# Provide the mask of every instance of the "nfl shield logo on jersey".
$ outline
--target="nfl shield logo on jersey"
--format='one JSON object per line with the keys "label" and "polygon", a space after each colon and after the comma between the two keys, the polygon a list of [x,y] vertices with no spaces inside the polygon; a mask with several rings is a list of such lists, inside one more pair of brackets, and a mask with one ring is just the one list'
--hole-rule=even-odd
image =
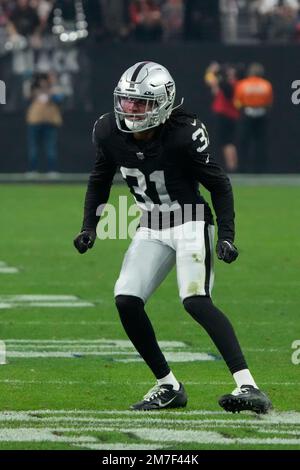
{"label": "nfl shield logo on jersey", "polygon": [[141,160],[143,160],[145,157],[143,153],[141,152],[137,152],[136,154],[138,159]]}

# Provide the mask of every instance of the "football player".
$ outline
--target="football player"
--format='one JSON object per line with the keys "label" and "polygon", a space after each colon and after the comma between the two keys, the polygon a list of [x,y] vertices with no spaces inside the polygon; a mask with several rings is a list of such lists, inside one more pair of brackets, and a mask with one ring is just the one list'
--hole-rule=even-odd
{"label": "football player", "polygon": [[236,390],[221,397],[218,403],[227,411],[251,410],[260,413],[266,413],[272,406],[266,394],[260,391],[249,370],[233,328],[229,320],[212,302],[211,295],[214,277],[213,270],[213,251],[214,222],[210,207],[199,192],[199,182],[210,191],[218,228],[217,257],[227,263],[235,261],[239,253],[234,243],[234,206],[231,182],[220,166],[215,163],[209,151],[209,138],[204,124],[194,115],[174,106],[175,94],[175,83],[167,68],[152,62],[140,62],[131,67],[123,74],[114,91],[114,112],[101,116],[94,126],[93,137],[97,150],[96,162],[89,179],[85,201],[82,229],[73,242],[79,253],[84,253],[93,246],[96,238],[96,228],[100,214],[99,210],[108,200],[114,174],[119,166],[122,175],[142,212],[140,224],[125,256],[119,277],[115,286],[115,300],[122,324],[129,338],[156,378],[157,383],[141,400],[131,406],[131,410],[154,410],[187,406],[187,396],[183,384],[179,382],[170,368],[159,346],[151,323],[145,311],[146,302],[172,268],[176,264],[179,294],[185,309],[207,332],[223,357],[236,383]]}

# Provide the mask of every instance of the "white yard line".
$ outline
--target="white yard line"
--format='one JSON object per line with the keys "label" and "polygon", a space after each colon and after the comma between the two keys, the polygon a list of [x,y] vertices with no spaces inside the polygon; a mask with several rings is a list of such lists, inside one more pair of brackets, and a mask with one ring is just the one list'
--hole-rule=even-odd
{"label": "white yard line", "polygon": [[[64,339],[60,340],[52,339],[4,339],[4,342],[8,344],[11,343],[15,343],[27,344],[25,343],[34,344],[92,344],[108,346],[129,348],[133,349],[133,346],[131,342],[127,340],[109,339],[105,339],[101,338],[92,340],[88,339],[80,339],[72,340]],[[159,341],[159,345],[162,347],[186,347],[186,344],[184,342],[174,341]]]}
{"label": "white yard line", "polygon": [[[114,321],[116,322],[110,321],[48,321],[48,318],[47,320],[47,326],[51,325],[52,326],[68,326],[72,325],[77,327],[80,326],[86,326],[90,327],[96,325],[100,327],[104,325],[120,325],[120,322]],[[33,326],[41,326],[39,325],[45,326],[45,321],[19,321],[18,319],[18,326],[22,325]],[[11,327],[12,322],[10,321],[0,321],[0,325],[10,325]],[[6,308],[8,308],[12,305],[8,304]],[[54,312],[57,313],[59,312]]]}
{"label": "white yard line", "polygon": [[14,274],[19,272],[19,269],[15,267],[9,266],[8,266],[6,262],[2,261],[0,261],[0,274]]}
{"label": "white yard line", "polygon": [[295,431],[296,430],[291,430],[287,429],[285,430],[269,429],[265,429],[258,427],[257,427],[256,431],[260,433],[272,434],[285,435],[294,435],[300,438],[300,429]]}
{"label": "white yard line", "polygon": [[[220,433],[211,431],[187,430],[177,430],[166,428],[160,428],[156,429],[144,427],[135,429],[129,428],[122,428],[117,430],[125,434],[129,433],[133,434],[139,439],[155,442],[160,446],[170,443],[187,443],[208,444],[231,445],[290,445],[300,445],[300,439],[296,438],[251,438],[225,437]],[[8,428],[0,428],[0,442],[57,442],[75,444],[94,443],[98,445],[96,437],[84,435],[76,436],[59,436],[53,433],[68,432],[72,432],[72,430],[61,428],[56,429],[42,428],[20,428],[16,429]],[[105,427],[101,430],[108,433],[116,431],[114,427]],[[80,430],[81,435],[86,431]],[[111,445],[111,442],[106,445]]]}
{"label": "white yard line", "polygon": [[9,428],[0,428],[0,442],[49,442],[74,443],[97,442],[96,438],[92,436],[71,436],[59,436],[53,433],[54,429],[50,429],[24,428],[19,428],[15,429]]}
{"label": "white yard line", "polygon": [[73,295],[29,295],[25,294],[27,295],[0,295],[0,301],[19,302],[51,301],[77,301],[78,299],[79,298]]}
{"label": "white yard line", "polygon": [[[143,429],[139,428],[133,432],[138,438],[147,440],[148,441],[155,441],[167,443],[168,442],[173,442],[207,444],[221,444],[230,445],[234,444],[249,445],[300,445],[300,439],[294,438],[266,438],[262,439],[258,438],[233,438],[223,437],[220,433],[207,431],[198,431],[182,430],[178,431],[173,429],[163,428],[159,429],[147,428]],[[123,432],[129,432],[129,430],[122,429]]]}
{"label": "white yard line", "polygon": [[[142,358],[138,356],[136,352],[125,351],[108,351],[86,350],[79,349],[70,351],[15,351],[7,350],[6,354],[8,358],[21,358],[25,359],[32,358],[73,358],[74,355],[89,356],[114,356],[114,361],[117,362],[127,363],[136,362],[141,362]],[[183,353],[165,352],[166,360],[170,362],[181,362],[204,361],[213,361],[217,360],[214,356],[204,353]],[[130,358],[119,358],[116,356],[133,356]]]}
{"label": "white yard line", "polygon": [[[204,353],[182,352],[169,352],[165,351],[164,355],[167,361],[172,362],[182,362],[205,361],[217,361],[216,357],[210,354]],[[121,358],[115,359],[116,362],[129,363],[133,362],[142,361],[142,358],[138,357],[139,358]]]}
{"label": "white yard line", "polygon": [[81,446],[75,445],[78,447],[82,447],[87,448],[93,450],[121,450],[125,451],[132,450],[156,450],[160,448],[159,443],[157,445],[145,444],[137,444],[115,443],[109,443],[109,442],[105,444],[90,444],[88,443],[84,445],[79,445]]}
{"label": "white yard line", "polygon": [[93,303],[79,299],[79,298],[73,295],[0,295],[0,309],[10,308],[25,307],[33,307],[55,308],[59,307],[61,308],[86,307],[92,307],[95,305]]}
{"label": "white yard line", "polygon": [[[111,385],[111,381],[104,380],[96,381],[88,381],[64,380],[32,380],[10,379],[0,379],[0,383],[15,384],[48,384],[71,385],[92,385],[96,386],[107,385]],[[232,381],[216,381],[206,382],[198,381],[196,382],[186,381],[183,383],[187,386],[218,386],[233,387]],[[260,382],[260,386],[299,386],[299,382]],[[131,385],[133,381],[127,380],[119,382],[113,382],[117,385]],[[150,382],[146,382],[134,382],[138,385],[142,385],[149,388],[152,384]]]}
{"label": "white yard line", "polygon": [[15,274],[19,272],[19,270],[17,268],[13,267],[0,267],[0,274]]}
{"label": "white yard line", "polygon": [[[94,307],[94,303],[83,301],[81,301],[77,300],[79,301],[69,302],[60,302],[62,301],[56,302],[33,302],[20,304],[19,306],[26,307],[34,307],[55,308],[60,308],[89,307]],[[12,304],[14,307],[18,305]]]}
{"label": "white yard line", "polygon": [[[26,359],[31,358],[73,358],[74,355],[91,356],[107,356],[130,355],[136,356],[138,354],[134,352],[126,352],[126,353],[119,351],[106,352],[100,351],[88,351],[90,352],[77,351],[75,350],[67,352],[65,351],[53,351],[49,352],[37,351],[10,351],[8,350],[6,354],[8,358],[22,358]],[[138,356],[134,362],[142,360]]]}
{"label": "white yard line", "polygon": [[[61,340],[55,339],[8,339],[3,341],[7,346],[7,357],[14,358],[65,358],[74,357],[74,355],[91,356],[112,356],[116,362],[141,362],[142,359],[135,350],[131,342],[127,340],[121,340],[101,338],[93,340],[87,340],[83,339],[71,340],[65,339]],[[178,341],[160,341],[159,344],[165,351],[166,359],[171,362],[213,361],[218,360],[215,356],[205,352],[177,351],[175,350],[189,347],[184,342]]]}
{"label": "white yard line", "polygon": [[[102,420],[90,418],[68,418],[62,417],[52,420],[48,417],[44,418],[28,416],[26,412],[0,413],[5,416],[4,422],[14,421],[16,423],[15,415],[23,416],[22,422],[28,422],[29,426],[14,428],[0,427],[0,442],[59,442],[97,449],[119,449],[139,448],[146,448],[151,447],[160,448],[171,443],[187,443],[229,445],[237,445],[242,446],[253,445],[258,446],[265,445],[300,446],[299,432],[287,429],[269,430],[260,426],[272,423],[258,423],[259,420],[255,420],[255,426],[251,426],[252,421],[245,420],[240,427],[240,420],[203,420],[200,424],[198,420],[182,420],[146,419],[128,420],[120,419]],[[252,431],[289,436],[297,436],[297,438],[285,437],[268,437],[264,438],[256,437],[225,437],[215,429],[223,427],[237,429],[251,427]],[[140,440],[146,440],[146,445],[140,442],[132,444],[109,442],[104,444],[98,442],[96,437],[87,434],[92,432],[121,433],[127,438],[128,433]],[[203,424],[204,428],[214,426],[214,430],[187,429],[190,425]],[[35,423],[42,424],[47,423],[47,427],[35,428],[31,425]],[[174,429],[174,425],[180,425],[186,427],[183,429]],[[163,427],[149,427],[149,424],[158,425],[163,423]],[[74,434],[74,436],[66,436],[62,433]],[[148,441],[152,441],[155,445],[151,445]],[[61,426],[64,422],[68,426]],[[169,423],[172,427],[165,427]],[[71,421],[71,427],[67,424]],[[85,421],[88,425],[84,426]]]}
{"label": "white yard line", "polygon": [[[231,421],[238,424],[275,424],[292,424],[290,425],[300,424],[300,412],[296,411],[274,412],[274,411],[267,415],[256,416],[249,412],[244,414],[245,419],[238,418],[234,418],[229,414],[223,411],[203,410],[180,411],[164,410],[166,411],[160,410],[159,415],[166,415],[171,418],[175,418],[181,416],[211,416],[215,415],[228,416],[228,419],[214,419],[202,420],[202,422],[223,424]],[[149,415],[149,412],[135,412],[128,410],[84,410],[80,409],[58,410],[54,410],[36,409],[38,410],[6,411],[0,412],[0,421],[9,417],[17,419],[19,415],[21,419],[28,417],[30,418],[34,415],[43,415],[47,416],[51,415],[56,416],[62,415],[62,418],[66,418],[69,415],[75,415],[70,417],[71,420],[82,419],[88,421],[90,418],[80,415],[86,415],[90,414],[95,415],[106,415],[129,416],[133,419],[147,419],[151,420],[151,416],[156,419],[156,415]]]}
{"label": "white yard line", "polygon": [[75,302],[25,302],[21,303],[21,302],[16,303],[0,302],[0,307],[1,309],[14,308],[21,308],[19,307],[26,308],[36,307],[51,308],[75,308],[79,307],[83,308],[88,307],[94,307],[94,304],[93,304],[89,302],[73,301]]}
{"label": "white yard line", "polygon": [[[12,412],[1,415],[0,423],[27,423],[51,426],[54,430],[58,426],[65,426],[61,429],[68,430],[71,424],[73,432],[81,429],[85,431],[98,432],[102,430],[104,425],[111,425],[117,428],[124,425],[132,427],[150,425],[171,425],[174,430],[174,426],[188,428],[234,428],[240,428],[241,429],[250,428],[256,431],[275,433],[279,432],[283,434],[288,433],[291,431],[300,437],[300,429],[298,425],[293,423],[275,423],[281,430],[274,429],[274,424],[273,422],[263,422],[253,419],[234,419],[230,418],[226,419],[189,419],[163,418],[147,417],[143,416],[136,418],[136,413],[132,413],[132,417],[120,418],[96,418],[91,416],[87,417],[64,416],[58,417],[41,416],[38,412],[34,415],[24,414],[20,415],[15,412]],[[298,431],[294,429],[298,427]]]}

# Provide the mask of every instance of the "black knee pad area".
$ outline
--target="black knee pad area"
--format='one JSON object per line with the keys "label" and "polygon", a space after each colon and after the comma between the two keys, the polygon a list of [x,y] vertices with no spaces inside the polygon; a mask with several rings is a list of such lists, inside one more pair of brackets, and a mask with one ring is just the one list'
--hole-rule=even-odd
{"label": "black knee pad area", "polygon": [[184,307],[188,313],[193,314],[197,313],[198,315],[201,311],[205,311],[213,305],[211,298],[212,297],[206,296],[192,296],[184,299],[183,302]]}
{"label": "black knee pad area", "polygon": [[144,303],[142,299],[138,297],[134,296],[126,295],[117,295],[115,299],[115,303],[118,310],[120,314],[125,314],[133,312],[144,308]]}

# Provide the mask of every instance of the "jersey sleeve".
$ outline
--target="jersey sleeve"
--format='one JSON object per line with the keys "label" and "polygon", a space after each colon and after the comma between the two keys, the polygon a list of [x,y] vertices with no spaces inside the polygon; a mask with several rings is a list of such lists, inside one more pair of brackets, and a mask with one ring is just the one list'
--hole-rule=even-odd
{"label": "jersey sleeve", "polygon": [[231,183],[228,177],[220,165],[215,162],[210,152],[209,141],[209,137],[205,125],[197,119],[194,119],[186,129],[185,144],[185,151],[187,154],[189,169],[197,180],[210,192],[214,210],[216,214],[218,229],[218,235],[219,239],[225,239],[234,242],[235,230],[235,226],[234,222],[235,216],[233,195]]}
{"label": "jersey sleeve", "polygon": [[95,124],[93,131],[93,142],[96,148],[96,158],[93,169],[90,175],[87,187],[84,206],[84,215],[82,227],[82,230],[89,229],[96,229],[102,211],[101,211],[108,200],[112,183],[117,167],[113,160],[111,159],[107,150],[107,144],[105,141],[105,128],[106,123],[100,118]]}

